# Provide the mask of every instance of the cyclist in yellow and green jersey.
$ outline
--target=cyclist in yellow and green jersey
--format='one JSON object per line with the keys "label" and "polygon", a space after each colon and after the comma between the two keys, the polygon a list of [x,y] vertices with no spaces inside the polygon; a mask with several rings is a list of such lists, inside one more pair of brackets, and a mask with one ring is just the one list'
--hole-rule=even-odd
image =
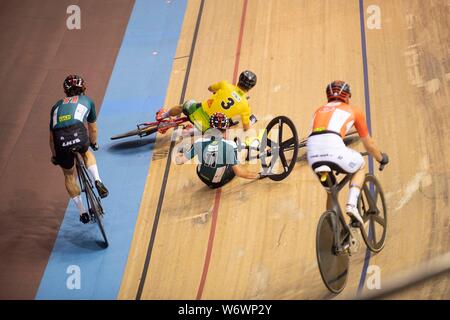
{"label": "cyclist in yellow and green jersey", "polygon": [[161,109],[156,116],[156,120],[159,121],[172,116],[177,116],[183,113],[187,116],[197,129],[204,133],[210,126],[209,122],[211,115],[218,112],[222,113],[230,119],[236,116],[240,115],[244,130],[248,130],[251,125],[251,113],[246,94],[256,85],[257,77],[252,71],[246,70],[240,74],[238,84],[234,85],[224,80],[211,85],[208,90],[214,94],[206,101],[199,103],[194,100],[189,100],[180,105],[173,107],[168,111]]}

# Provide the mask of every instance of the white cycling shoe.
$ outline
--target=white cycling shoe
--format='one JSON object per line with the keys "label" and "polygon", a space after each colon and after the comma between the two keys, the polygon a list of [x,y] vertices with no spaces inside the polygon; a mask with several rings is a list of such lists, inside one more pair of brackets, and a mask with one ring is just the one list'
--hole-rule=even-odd
{"label": "white cycling shoe", "polygon": [[361,216],[358,211],[357,207],[353,205],[347,204],[346,207],[346,212],[349,216],[355,220],[360,222],[363,226],[364,222]]}

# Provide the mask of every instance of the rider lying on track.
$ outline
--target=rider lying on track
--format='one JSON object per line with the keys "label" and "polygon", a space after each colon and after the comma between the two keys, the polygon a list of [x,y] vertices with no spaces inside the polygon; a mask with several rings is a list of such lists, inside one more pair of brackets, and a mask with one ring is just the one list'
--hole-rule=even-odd
{"label": "rider lying on track", "polygon": [[227,130],[231,124],[229,120],[223,113],[215,113],[210,118],[210,128],[203,138],[197,140],[187,152],[178,154],[175,160],[178,165],[184,164],[191,159],[197,156],[200,163],[197,167],[197,174],[201,181],[211,188],[218,188],[223,186],[230,181],[236,176],[247,179],[259,179],[265,177],[259,173],[254,173],[239,165],[237,157],[237,146],[235,142],[227,139]]}
{"label": "rider lying on track", "polygon": [[[94,178],[96,188],[101,198],[108,196],[108,191],[101,181],[96,163],[96,160],[92,152],[88,151],[89,145],[94,150],[98,150],[97,137],[96,112],[94,103],[91,98],[85,95],[86,86],[84,81],[80,76],[74,75],[69,75],[64,81],[63,85],[66,96],[67,97],[58,101],[51,110],[50,121],[50,146],[52,154],[52,163],[61,167],[65,178],[65,184],[67,191],[78,209],[80,214],[80,221],[87,224],[91,219],[83,204],[80,194],[80,189],[77,182],[77,177],[74,160],[74,156],[71,150],[75,147],[80,147],[80,152],[89,171]],[[83,124],[87,120],[89,135]]]}
{"label": "rider lying on track", "polygon": [[333,168],[337,166],[341,171],[349,173],[354,173],[350,183],[350,188],[346,210],[347,214],[362,223],[364,223],[357,209],[357,203],[361,188],[363,184],[365,175],[364,169],[365,161],[360,153],[345,146],[343,139],[354,125],[367,151],[381,164],[386,164],[389,162],[387,154],[381,153],[370,136],[366,123],[364,114],[357,108],[349,105],[349,100],[351,96],[350,86],[345,82],[337,80],[329,84],[326,89],[328,103],[316,110],[312,122],[311,134],[309,135],[307,143],[307,161],[312,168],[316,162],[329,162]]}
{"label": "rider lying on track", "polygon": [[156,113],[156,120],[161,121],[171,116],[177,116],[183,113],[188,117],[198,130],[203,133],[210,128],[209,123],[211,115],[218,112],[226,115],[230,119],[240,114],[244,130],[250,129],[251,125],[251,113],[246,94],[256,85],[257,77],[253,72],[248,70],[241,73],[237,85],[233,85],[224,80],[209,86],[208,90],[214,94],[206,101],[198,103],[194,100],[188,100],[182,105],[173,106],[169,111],[162,109]]}

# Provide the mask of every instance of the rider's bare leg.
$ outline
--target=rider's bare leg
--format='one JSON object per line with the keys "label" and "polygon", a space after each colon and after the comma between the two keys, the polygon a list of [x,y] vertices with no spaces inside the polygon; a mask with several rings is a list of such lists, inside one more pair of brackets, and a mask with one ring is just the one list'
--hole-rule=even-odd
{"label": "rider's bare leg", "polygon": [[75,167],[74,167],[70,169],[66,169],[62,168],[64,175],[65,179],[65,183],[66,189],[71,198],[73,198],[80,195],[80,189],[77,182],[75,172]]}
{"label": "rider's bare leg", "polygon": [[96,164],[96,160],[95,157],[92,152],[88,150],[83,154],[82,154],[84,161],[85,165],[88,167],[89,167]]}
{"label": "rider's bare leg", "polygon": [[361,190],[361,188],[364,182],[365,172],[363,166],[354,174],[352,178],[350,183],[350,187],[348,199],[346,207],[346,212],[354,219],[358,221],[363,224],[364,222],[357,208],[357,204],[358,200]]}
{"label": "rider's bare leg", "polygon": [[177,116],[181,114],[183,110],[183,106],[181,105],[177,105],[169,109],[169,111],[165,111],[165,109],[161,109],[161,110],[157,112],[156,119],[159,121],[161,121],[167,118]]}
{"label": "rider's bare leg", "polygon": [[348,204],[355,206],[357,205],[357,201],[360,193],[361,188],[364,182],[365,174],[365,172],[363,168],[361,168],[354,174],[350,182],[350,188],[348,200]]}
{"label": "rider's bare leg", "polygon": [[90,173],[94,179],[96,188],[102,198],[105,198],[109,194],[108,190],[102,182],[98,170],[95,157],[92,152],[88,150],[88,151],[83,154],[83,158],[87,168]]}
{"label": "rider's bare leg", "polygon": [[180,115],[183,111],[183,107],[182,105],[178,105],[173,107],[168,111],[168,115],[171,116],[171,117]]}
{"label": "rider's bare leg", "polygon": [[99,175],[98,168],[97,166],[95,157],[91,151],[88,151],[83,154],[83,158],[86,165],[86,166],[91,174],[94,178],[95,181],[101,181],[101,179]]}
{"label": "rider's bare leg", "polygon": [[88,212],[87,211],[84,206],[80,195],[80,189],[78,185],[76,176],[75,171],[75,167],[74,167],[70,169],[66,169],[62,168],[64,175],[65,179],[65,183],[66,189],[79,211],[80,215],[86,212]]}

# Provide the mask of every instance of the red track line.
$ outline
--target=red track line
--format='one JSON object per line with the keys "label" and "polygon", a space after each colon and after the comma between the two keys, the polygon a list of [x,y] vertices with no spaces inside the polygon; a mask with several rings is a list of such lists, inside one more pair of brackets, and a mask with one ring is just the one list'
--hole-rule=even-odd
{"label": "red track line", "polygon": [[[201,279],[197,293],[196,299],[199,300],[202,298],[204,287],[205,285],[211,258],[214,240],[220,202],[221,194],[221,188],[218,188],[215,195],[215,200],[213,208],[211,226],[208,243]],[[233,83],[236,83],[237,79],[239,64],[242,42],[246,15],[248,0],[243,0],[243,7],[241,19],[239,36],[236,50],[234,70],[233,77]]]}
{"label": "red track line", "polygon": [[236,50],[235,61],[234,71],[233,76],[233,83],[236,83],[237,79],[239,64],[241,49],[243,36],[244,30],[245,21],[247,8],[248,0],[244,0],[242,13],[240,25],[240,29],[238,42]]}
{"label": "red track line", "polygon": [[209,237],[207,250],[205,258],[203,270],[200,283],[197,294],[196,299],[199,300],[202,298],[203,291],[205,284],[210,262],[215,234],[216,225],[217,223],[218,211],[220,203],[221,191],[220,187],[216,192],[214,205],[212,215],[211,227]]}

